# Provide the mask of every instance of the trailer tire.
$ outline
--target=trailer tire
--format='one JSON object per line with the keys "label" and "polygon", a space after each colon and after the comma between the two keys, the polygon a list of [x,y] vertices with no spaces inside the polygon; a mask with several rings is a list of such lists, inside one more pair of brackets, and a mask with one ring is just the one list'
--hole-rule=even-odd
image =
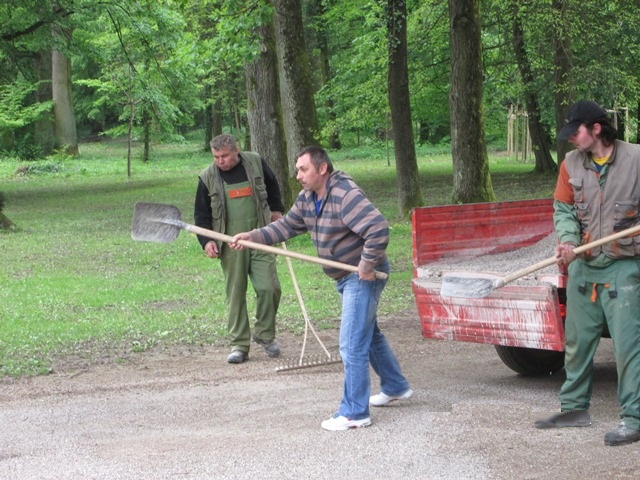
{"label": "trailer tire", "polygon": [[540,349],[494,345],[498,355],[505,365],[517,373],[524,376],[539,376],[552,374],[560,370],[564,367],[564,352]]}

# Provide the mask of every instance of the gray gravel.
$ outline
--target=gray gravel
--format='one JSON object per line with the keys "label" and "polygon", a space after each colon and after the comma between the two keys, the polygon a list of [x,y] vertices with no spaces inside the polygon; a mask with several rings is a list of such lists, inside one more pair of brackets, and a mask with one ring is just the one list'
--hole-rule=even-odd
{"label": "gray gravel", "polygon": [[[511,274],[554,256],[557,240],[557,236],[553,233],[528,247],[498,254],[477,256],[470,258],[447,258],[416,267],[416,274],[420,279],[428,281],[437,281],[448,272],[470,272],[494,274]],[[558,267],[554,264],[527,275],[514,281],[513,284],[523,284],[527,285],[538,284],[543,276],[558,275]]]}
{"label": "gray gravel", "polygon": [[[621,447],[604,447],[603,435],[618,423],[615,371],[610,341],[603,340],[596,361],[591,428],[540,431],[532,427],[533,420],[558,409],[557,393],[564,374],[535,379],[519,377],[501,363],[492,346],[422,339],[414,310],[380,321],[394,347],[416,394],[410,400],[374,410],[372,427],[344,432],[324,432],[319,423],[332,414],[340,399],[342,376],[339,364],[276,374],[276,363],[259,350],[252,350],[250,362],[234,366],[225,364],[226,348],[206,347],[148,352],[135,357],[128,364],[94,366],[60,365],[57,373],[44,377],[0,381],[0,479],[336,479],[341,478],[384,479],[535,479],[638,478],[640,444]],[[301,337],[280,336],[285,356],[295,357],[300,350]],[[322,331],[323,340],[328,346],[337,344],[337,331]]]}

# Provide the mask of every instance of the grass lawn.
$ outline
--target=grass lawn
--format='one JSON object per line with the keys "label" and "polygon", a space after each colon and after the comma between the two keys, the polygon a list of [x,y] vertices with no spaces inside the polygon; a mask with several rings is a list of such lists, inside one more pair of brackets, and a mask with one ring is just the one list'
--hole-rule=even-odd
{"label": "grass lawn", "polygon": [[[56,357],[76,356],[90,362],[107,357],[117,362],[133,351],[143,351],[156,345],[222,343],[226,329],[224,283],[218,263],[205,257],[195,237],[182,231],[175,242],[162,244],[132,241],[130,231],[134,202],[143,201],[177,205],[185,222],[193,223],[193,200],[199,171],[211,162],[211,155],[195,143],[155,146],[152,160],[145,164],[136,158],[132,163],[132,178],[127,178],[126,143],[108,142],[81,145],[81,156],[75,159],[54,157],[39,162],[24,162],[0,157],[0,190],[5,196],[5,215],[15,223],[16,231],[0,231],[0,377],[48,373]],[[412,274],[411,229],[409,219],[397,219],[394,162],[383,147],[342,150],[331,155],[337,168],[349,172],[391,223],[392,237],[388,252],[392,263],[391,279],[383,296],[379,311],[380,315],[405,310],[413,306],[410,282]],[[556,176],[533,175],[531,164],[517,163],[501,154],[490,155],[493,186],[499,201],[552,196]],[[337,326],[340,310],[333,282],[321,273],[320,266],[292,259],[309,316],[318,329]],[[450,155],[424,149],[418,151],[422,192],[428,205],[447,204],[451,196],[452,172]],[[284,258],[277,259],[284,294],[279,314],[279,328],[301,333],[304,323]],[[315,252],[307,235],[288,241],[288,249],[315,256]]]}

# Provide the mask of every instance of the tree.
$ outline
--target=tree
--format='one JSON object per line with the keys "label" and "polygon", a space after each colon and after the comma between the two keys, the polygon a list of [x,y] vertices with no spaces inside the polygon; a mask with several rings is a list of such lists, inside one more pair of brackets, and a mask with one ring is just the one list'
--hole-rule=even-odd
{"label": "tree", "polygon": [[4,229],[6,230],[11,229],[15,229],[15,225],[3,212],[5,204],[5,200],[4,193],[0,191],[0,229]]}
{"label": "tree", "polygon": [[423,205],[421,193],[412,124],[408,77],[407,56],[407,15],[406,4],[404,0],[387,0],[388,57],[388,93],[392,124],[397,178],[397,186],[398,208],[399,215],[404,216],[414,207]]}
{"label": "tree", "polygon": [[[35,102],[29,99],[37,95],[39,83],[34,84],[23,79],[19,79],[11,85],[0,85],[0,148],[14,154],[23,153],[17,157],[26,160],[35,159],[41,152],[39,148],[34,150],[27,148],[34,137],[38,130],[33,127],[41,122],[41,133],[47,133],[53,149],[53,136],[52,123],[48,118],[52,105],[51,98],[47,101]],[[23,133],[25,137],[20,141],[16,141],[17,133]],[[50,61],[50,56],[44,54],[41,59]],[[51,127],[51,131],[46,131],[47,127]]]}
{"label": "tree", "polygon": [[[557,132],[562,128],[568,107],[573,103],[573,91],[571,79],[571,70],[572,58],[569,17],[569,0],[552,0],[552,12],[553,26],[551,30],[554,56],[554,85],[555,127]],[[570,148],[568,141],[556,139],[557,162],[558,166]]]}
{"label": "tree", "polygon": [[[380,0],[342,0],[338,1],[322,1],[323,11],[314,18],[314,25],[318,25],[317,30],[323,29],[325,33],[317,33],[315,71],[321,72],[323,63],[320,38],[324,35],[328,43],[327,50],[329,54],[330,74],[324,81],[317,83],[316,97],[322,137],[329,140],[336,131],[341,131],[341,139],[346,138],[342,132],[356,132],[358,143],[361,136],[370,138],[378,129],[386,128],[388,120],[388,95],[386,85],[388,66],[387,56],[388,48],[385,20],[384,3]],[[321,78],[320,73],[315,78]]]}
{"label": "tree", "polygon": [[418,144],[448,144],[450,139],[450,112],[448,102],[448,89],[450,77],[450,59],[448,14],[447,3],[439,0],[423,0],[413,7],[408,17],[407,31],[409,78],[411,97],[411,109],[414,122],[418,124],[417,140]]}
{"label": "tree", "polygon": [[[63,148],[66,154],[73,155],[79,154],[75,117],[71,91],[72,87],[71,74],[71,61],[58,46],[52,50],[52,58],[51,85],[52,93],[56,143],[56,148]],[[71,29],[64,29],[55,25],[53,28],[53,34],[55,38],[65,42],[71,35]]]}
{"label": "tree", "polygon": [[[70,64],[55,44],[60,39],[63,27],[68,21],[73,12],[63,1],[49,2],[15,1],[9,0],[0,7],[0,23],[4,25],[0,30],[0,38],[4,42],[0,50],[8,49],[13,54],[3,76],[7,75],[9,82],[24,78],[37,81],[37,90],[31,100],[32,104],[48,104],[53,101],[53,115],[42,115],[35,119],[32,124],[21,128],[21,135],[26,141],[32,143],[31,150],[39,150],[39,155],[48,155],[57,147],[68,146],[71,154],[77,153],[77,143],[71,98]],[[24,59],[31,57],[34,61],[31,66],[24,63]]]}
{"label": "tree", "polygon": [[295,186],[295,155],[306,146],[317,143],[316,136],[318,129],[315,104],[309,64],[303,31],[301,4],[299,0],[272,0],[275,8],[275,36],[278,55],[278,62],[281,102],[285,128],[290,180],[292,191],[296,191]]}
{"label": "tree", "polygon": [[557,167],[551,156],[548,143],[547,136],[541,123],[541,117],[538,99],[533,86],[533,76],[531,64],[527,54],[521,17],[523,13],[520,9],[520,0],[511,0],[513,12],[513,44],[516,57],[524,88],[525,101],[527,109],[529,124],[529,129],[535,161],[535,171],[540,172],[556,171]]}
{"label": "tree", "polygon": [[280,186],[283,199],[287,208],[291,206],[294,195],[298,191],[292,191],[289,181],[289,171],[287,159],[287,152],[282,112],[280,105],[280,95],[278,77],[277,57],[275,50],[275,42],[272,23],[268,22],[257,28],[258,35],[261,40],[261,53],[256,59],[245,67],[247,98],[247,116],[252,142],[252,149],[258,152],[268,161],[276,176]]}
{"label": "tree", "polygon": [[494,201],[495,197],[491,182],[485,138],[482,111],[482,81],[481,32],[479,6],[480,0],[449,0],[450,45],[451,51],[451,80],[450,85],[451,133],[453,164],[453,203],[464,203]]}
{"label": "tree", "polygon": [[[317,61],[319,65],[315,68],[319,73],[320,84],[317,88],[320,90],[329,84],[333,77],[330,62],[331,53],[330,51],[328,27],[326,14],[330,3],[323,0],[309,0],[307,10],[309,18],[309,22],[313,28],[309,30],[312,32],[315,39],[315,45],[308,45],[312,51],[317,51]],[[340,149],[342,145],[340,139],[339,130],[335,125],[337,116],[335,110],[335,100],[333,96],[329,94],[324,99],[324,108],[326,115],[325,127],[328,146],[331,149]]]}
{"label": "tree", "polygon": [[139,139],[143,142],[143,161],[148,161],[151,142],[178,136],[180,131],[194,124],[194,113],[202,108],[200,88],[195,82],[201,73],[193,38],[190,33],[184,31],[185,22],[174,0],[164,0],[160,2],[135,1],[128,4],[105,4],[94,19],[90,19],[85,27],[91,30],[93,34],[84,33],[76,42],[76,50],[82,53],[85,64],[96,65],[96,69],[85,68],[78,71],[75,84],[86,89],[81,107],[85,116],[101,115],[106,110],[112,119],[108,125],[104,125],[101,133],[116,136],[126,135],[130,142]]}
{"label": "tree", "polygon": [[47,110],[33,120],[35,121],[21,130],[25,133],[24,139],[28,142],[33,141],[34,155],[40,154],[42,156],[50,155],[54,150],[56,146],[55,125],[54,119],[52,114],[53,108],[53,98],[51,85],[52,79],[52,52],[48,49],[42,49],[32,55],[34,67],[32,73],[36,78],[36,88],[34,94],[28,102],[29,105],[48,105]]}

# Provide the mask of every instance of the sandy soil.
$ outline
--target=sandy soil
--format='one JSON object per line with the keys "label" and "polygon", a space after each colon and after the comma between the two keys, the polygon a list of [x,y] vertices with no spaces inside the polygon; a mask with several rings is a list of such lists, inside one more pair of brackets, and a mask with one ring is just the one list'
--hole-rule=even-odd
{"label": "sandy soil", "polygon": [[[249,362],[239,365],[225,364],[226,347],[179,348],[142,353],[127,363],[78,368],[78,364],[59,365],[53,374],[32,379],[0,379],[0,479],[325,479],[350,478],[425,479],[533,479],[638,478],[640,443],[621,447],[604,447],[603,435],[618,423],[615,370],[610,340],[603,340],[597,358],[591,428],[539,431],[530,426],[535,419],[558,409],[557,394],[564,374],[535,379],[519,377],[501,363],[492,346],[422,339],[415,311],[379,320],[416,392],[412,399],[372,411],[373,426],[345,432],[324,432],[319,423],[333,413],[340,399],[342,376],[340,364],[286,372],[275,372],[278,361],[270,359],[255,346]],[[302,338],[282,334],[283,358],[298,356]],[[336,348],[337,331],[323,331],[323,342]],[[374,376],[373,387],[377,392],[378,382]]]}

